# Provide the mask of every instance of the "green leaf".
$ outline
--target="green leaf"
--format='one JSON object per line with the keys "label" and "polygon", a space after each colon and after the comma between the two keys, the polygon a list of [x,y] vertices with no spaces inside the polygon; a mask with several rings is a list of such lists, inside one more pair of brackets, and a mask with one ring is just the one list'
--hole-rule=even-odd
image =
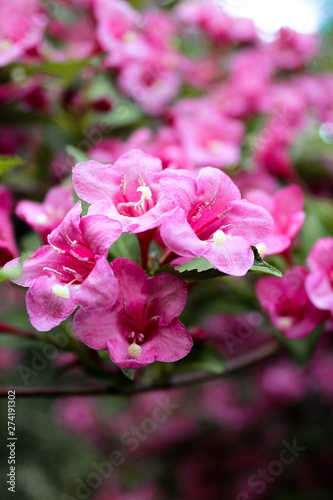
{"label": "green leaf", "polygon": [[95,62],[92,58],[91,60],[69,60],[58,62],[48,62],[43,64],[37,65],[30,65],[18,66],[28,75],[37,73],[39,74],[43,73],[51,75],[55,77],[61,78],[67,85],[72,82],[82,69],[88,66],[93,66]]}
{"label": "green leaf", "polygon": [[254,272],[258,272],[271,275],[278,277],[282,277],[282,272],[277,269],[273,266],[264,261],[260,255],[256,247],[253,246],[251,247],[254,253],[255,258],[253,266],[251,267],[250,271]]}
{"label": "green leaf", "polygon": [[130,380],[133,381],[135,376],[135,370],[133,369],[125,369],[121,368],[122,373]]}
{"label": "green leaf", "polygon": [[214,269],[214,266],[210,263],[203,257],[198,257],[200,258],[194,258],[178,267],[177,270],[182,273],[183,272],[196,270],[198,272],[202,272],[210,269]]}
{"label": "green leaf", "polygon": [[135,234],[128,233],[123,233],[114,244],[110,247],[110,254],[112,258],[122,257],[130,259],[137,262],[139,258],[140,249],[138,240]]}
{"label": "green leaf", "polygon": [[312,333],[303,339],[293,340],[288,339],[281,333],[277,331],[275,332],[276,334],[283,344],[291,357],[298,365],[302,366],[306,366],[311,359],[321,335],[322,329],[322,324],[314,329]]}
{"label": "green leaf", "polygon": [[0,155],[0,175],[1,175],[5,172],[13,167],[21,165],[23,165],[23,161],[20,157],[16,156],[10,156]]}
{"label": "green leaf", "polygon": [[[203,257],[194,258],[178,267],[173,273],[180,275],[184,280],[195,281],[200,281],[204,280],[211,279],[222,276],[226,276],[226,274],[219,271],[210,263]],[[170,273],[170,266],[168,270]]]}
{"label": "green leaf", "polygon": [[19,263],[14,267],[6,269],[4,268],[0,268],[0,282],[7,280],[16,280],[20,279],[22,271],[23,260],[21,259]]}
{"label": "green leaf", "polygon": [[182,360],[178,362],[175,366],[175,370],[182,372],[187,371],[203,371],[216,374],[220,374],[224,372],[226,364],[225,359],[221,357],[220,353],[216,349],[211,346],[207,345],[200,345],[193,348],[191,352]]}
{"label": "green leaf", "polygon": [[[219,271],[203,257],[198,258],[192,259],[184,264],[174,269],[169,266],[165,266],[157,272],[170,272],[174,274],[177,274],[185,280],[198,281],[216,278],[228,275]],[[250,270],[253,272],[258,272],[271,275],[278,277],[282,277],[282,273],[273,266],[264,261],[255,247],[251,247],[254,253],[254,263]]]}
{"label": "green leaf", "polygon": [[65,149],[67,154],[72,157],[75,161],[79,163],[82,162],[89,161],[90,159],[85,153],[71,145],[68,145]]}
{"label": "green leaf", "polygon": [[137,122],[142,118],[142,113],[137,105],[126,99],[122,98],[115,102],[114,101],[115,107],[107,116],[105,120],[108,122],[110,127],[122,127],[132,125]]}

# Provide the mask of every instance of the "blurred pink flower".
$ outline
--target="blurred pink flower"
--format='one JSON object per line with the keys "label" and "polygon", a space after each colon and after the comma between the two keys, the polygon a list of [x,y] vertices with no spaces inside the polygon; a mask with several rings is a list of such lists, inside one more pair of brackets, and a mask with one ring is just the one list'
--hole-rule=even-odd
{"label": "blurred pink flower", "polygon": [[192,340],[184,325],[179,321],[178,317],[185,307],[187,292],[186,286],[183,280],[168,273],[164,273],[148,278],[141,267],[129,259],[117,258],[112,262],[111,266],[119,285],[119,296],[116,306],[112,308],[112,301],[109,308],[95,312],[80,310],[76,315],[74,321],[74,331],[77,337],[92,349],[108,350],[111,359],[114,363],[122,368],[136,368],[157,361],[171,362],[181,359],[191,350]]}
{"label": "blurred pink flower", "polygon": [[77,397],[70,397],[62,399],[57,403],[56,410],[56,417],[58,424],[70,431],[77,434],[81,434],[86,437],[89,436],[93,436],[98,433],[98,413],[94,398],[75,396]]}
{"label": "blurred pink flower", "polygon": [[272,215],[274,222],[273,231],[258,248],[261,255],[278,254],[289,248],[293,240],[302,227],[305,217],[305,212],[303,211],[304,199],[302,191],[300,187],[296,185],[291,185],[281,189],[272,196],[261,190],[252,190],[246,193],[246,200],[263,207]]}
{"label": "blurred pink flower", "polygon": [[319,44],[318,36],[313,34],[304,34],[296,32],[289,28],[280,28],[277,39],[266,46],[267,53],[269,54],[276,69],[281,69],[294,70],[302,67],[313,58],[317,55]]}
{"label": "blurred pink flower", "polygon": [[318,309],[331,311],[333,314],[333,238],[327,237],[319,240],[315,243],[308,257],[307,262],[311,273],[306,277],[306,291],[311,301]]}
{"label": "blurred pink flower", "polygon": [[94,10],[97,21],[97,28],[96,35],[99,43],[103,50],[109,52],[108,64],[118,66],[124,64],[128,57],[134,57],[139,53],[143,53],[145,49],[144,45],[141,41],[142,38],[137,29],[141,16],[129,3],[123,0],[95,0],[94,5]]}
{"label": "blurred pink flower", "polygon": [[47,237],[49,233],[58,226],[65,216],[73,206],[73,201],[72,188],[69,186],[57,186],[50,189],[46,195],[45,200],[41,203],[34,202],[29,200],[23,200],[18,203],[16,207],[16,215],[22,219],[35,231],[39,234],[44,244],[47,244]]}
{"label": "blurred pink flower", "polygon": [[287,404],[300,401],[304,396],[307,390],[307,381],[303,370],[302,370],[289,360],[282,360],[284,361],[275,362],[261,370],[258,381],[260,390],[274,402],[282,404]]}
{"label": "blurred pink flower", "polygon": [[0,1],[0,66],[4,66],[14,61],[20,60],[28,50],[32,48],[41,41],[47,22],[47,15],[43,13],[37,0],[11,0],[10,2],[4,1]]}
{"label": "blurred pink flower", "polygon": [[119,88],[126,94],[133,98],[142,108],[146,113],[156,115],[163,113],[167,109],[167,105],[177,94],[181,83],[180,76],[174,67],[178,59],[170,54],[157,51],[151,51],[145,58],[141,58],[130,60],[121,68],[118,80]]}
{"label": "blurred pink flower", "polygon": [[229,16],[224,12],[222,4],[213,0],[189,0],[185,2],[182,2],[176,10],[176,13],[179,20],[189,27],[195,26],[202,29],[208,35],[220,43],[238,43],[255,42],[259,39],[252,19],[242,18],[234,18]]}
{"label": "blurred pink flower", "polygon": [[308,275],[308,271],[303,267],[299,266],[295,266],[288,271],[282,278],[269,277],[260,279],[256,285],[256,293],[260,303],[264,310],[268,313],[273,325],[284,334],[287,338],[294,339],[299,339],[307,336],[323,321],[325,316],[323,312],[315,308],[310,302],[305,289],[305,281]]}
{"label": "blurred pink flower", "polygon": [[15,368],[16,368],[22,357],[22,353],[20,350],[16,349],[11,349],[4,346],[0,346],[0,373],[7,370],[11,370]]}
{"label": "blurred pink flower", "polygon": [[0,184],[0,267],[13,258],[18,256],[19,252],[16,245],[12,222],[11,221],[11,214],[13,207],[13,201],[12,196],[9,190],[4,186]]}
{"label": "blurred pink flower", "polygon": [[208,165],[215,167],[221,168],[238,162],[240,158],[240,146],[243,136],[243,126],[240,121],[225,117],[217,112],[209,101],[197,99],[182,100],[182,103],[173,110],[174,118],[174,127],[180,142],[186,154],[191,160],[195,166],[200,167]]}

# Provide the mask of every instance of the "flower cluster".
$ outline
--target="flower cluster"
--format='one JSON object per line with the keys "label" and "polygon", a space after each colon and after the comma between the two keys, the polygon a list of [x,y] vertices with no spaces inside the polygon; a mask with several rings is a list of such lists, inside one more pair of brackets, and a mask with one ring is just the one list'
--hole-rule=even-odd
{"label": "flower cluster", "polygon": [[[161,161],[138,150],[132,150],[119,158],[113,166],[90,161],[77,164],[73,171],[73,184],[78,196],[90,205],[87,215],[81,217],[81,201],[77,202],[60,223],[47,237],[47,244],[37,250],[23,265],[23,275],[18,284],[29,287],[26,300],[30,321],[37,330],[46,331],[58,325],[78,308],[73,325],[76,336],[91,348],[98,350],[108,350],[111,360],[123,368],[132,368],[158,361],[175,361],[185,356],[192,347],[192,338],[178,318],[185,306],[187,293],[185,282],[179,277],[168,273],[155,274],[149,278],[142,267],[129,259],[117,258],[110,263],[107,259],[110,248],[124,231],[137,234],[142,249],[148,251],[151,240],[157,237],[166,261],[171,263],[180,258],[204,257],[219,271],[237,276],[245,275],[255,261],[251,246],[260,243],[272,230],[273,220],[265,209],[241,199],[240,191],[225,173],[210,167],[203,168],[197,173],[184,170],[162,170]],[[52,206],[50,202],[58,193],[50,192],[43,205],[21,202],[16,209],[18,213],[40,225],[50,224],[46,216],[47,208]],[[10,268],[18,263],[14,259],[6,267]]]}
{"label": "flower cluster", "polygon": [[[208,276],[244,277],[251,269],[276,275],[257,280],[241,281],[255,292],[273,327],[292,339],[306,337],[333,313],[332,290],[331,225],[322,215],[321,198],[329,198],[333,184],[331,154],[333,110],[333,75],[312,69],[311,62],[320,51],[319,37],[282,28],[270,41],[264,40],[252,20],[230,16],[213,0],[187,0],[167,9],[146,7],[141,13],[125,0],[67,0],[52,6],[37,0],[12,0],[11,7],[0,1],[0,65],[4,74],[0,81],[0,103],[11,116],[11,124],[0,124],[0,164],[2,155],[15,166],[3,180],[13,189],[13,195],[5,184],[0,186],[0,264],[13,282],[28,288],[26,304],[31,324],[39,331],[47,331],[68,320],[75,336],[92,349],[107,351],[112,361],[123,369],[134,368],[158,361],[176,361],[190,352],[198,321],[184,308],[188,291],[190,301],[194,283]],[[21,278],[10,274],[19,262],[19,248],[32,254],[23,262]],[[215,293],[221,309],[229,294],[217,285]],[[308,135],[321,144],[307,150]],[[235,293],[233,302],[240,303],[245,298]],[[128,250],[133,242],[139,249],[136,253]],[[31,244],[29,228],[36,234]],[[268,257],[270,267],[260,257]],[[327,199],[328,214],[333,211]],[[205,290],[199,299],[205,303]],[[16,168],[16,159],[24,168]]]}

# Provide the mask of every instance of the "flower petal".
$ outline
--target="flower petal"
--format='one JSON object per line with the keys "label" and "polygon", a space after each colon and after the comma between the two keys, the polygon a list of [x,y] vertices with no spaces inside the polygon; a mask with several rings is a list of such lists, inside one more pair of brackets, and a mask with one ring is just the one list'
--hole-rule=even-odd
{"label": "flower petal", "polygon": [[91,272],[79,287],[79,291],[74,295],[73,299],[76,304],[87,310],[105,308],[111,308],[117,301],[119,292],[118,281],[115,277],[110,265],[106,259],[102,257],[97,257],[95,266]]}
{"label": "flower petal", "polygon": [[318,309],[325,310],[329,310],[333,312],[333,287],[328,275],[322,270],[318,270],[310,274],[306,279],[305,284],[307,293],[311,301]]}
{"label": "flower petal", "polygon": [[79,224],[83,239],[90,249],[93,255],[97,255],[107,257],[110,247],[120,236],[122,232],[122,228],[120,223],[103,215],[89,215],[82,218]]}
{"label": "flower petal", "polygon": [[179,316],[185,307],[187,295],[187,288],[185,282],[180,278],[169,273],[163,273],[147,279],[141,290],[149,296],[149,313],[150,317],[154,317],[159,316],[159,325],[167,325],[175,318]]}
{"label": "flower petal", "polygon": [[195,233],[187,221],[185,213],[182,208],[176,208],[163,222],[160,231],[161,237],[168,249],[177,254],[189,258],[202,256],[209,248],[209,243],[200,240]]}
{"label": "flower petal", "polygon": [[26,295],[26,304],[31,323],[38,331],[48,331],[62,322],[67,319],[70,314],[75,310],[77,306],[72,300],[71,293],[69,298],[64,298],[57,296],[52,290],[53,285],[62,285],[56,279],[43,276],[34,281],[32,285],[29,289]]}
{"label": "flower petal", "polygon": [[95,161],[79,162],[73,169],[73,184],[75,191],[80,198],[88,203],[93,203],[102,199],[111,202],[113,198],[114,193],[120,190],[121,176],[119,172],[115,171],[112,165],[105,165]]}
{"label": "flower petal", "polygon": [[237,200],[230,203],[231,209],[223,220],[223,225],[229,226],[226,232],[230,235],[246,238],[254,245],[264,240],[270,233],[273,227],[273,220],[270,214],[263,208],[248,202],[245,200]]}
{"label": "flower petal", "polygon": [[204,257],[220,271],[235,276],[244,276],[252,266],[254,261],[254,255],[250,245],[249,241],[239,236],[234,236],[232,237],[228,236],[226,242],[215,248],[211,243],[209,250],[205,253]]}

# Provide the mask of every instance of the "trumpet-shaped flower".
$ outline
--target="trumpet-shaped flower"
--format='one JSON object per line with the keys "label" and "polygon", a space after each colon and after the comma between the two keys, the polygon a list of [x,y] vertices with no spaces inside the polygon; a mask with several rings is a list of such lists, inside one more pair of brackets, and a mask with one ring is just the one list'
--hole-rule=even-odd
{"label": "trumpet-shaped flower", "polygon": [[79,197],[92,205],[89,210],[89,214],[103,214],[121,223],[124,231],[129,231],[133,233],[139,233],[159,226],[163,217],[172,210],[172,203],[162,194],[157,175],[162,171],[161,161],[157,158],[148,155],[139,150],[131,150],[123,155],[112,165],[106,165],[93,161],[83,162],[76,165],[73,171],[73,185]]}
{"label": "trumpet-shaped flower", "polygon": [[198,175],[187,171],[180,170],[174,171],[166,170],[159,176],[163,192],[174,202],[176,209],[162,221],[161,236],[168,249],[180,256],[190,258],[203,256],[220,271],[237,276],[242,276],[251,268],[254,258],[251,247],[264,239],[271,231],[273,224],[272,218],[266,210],[247,201],[242,199],[237,187],[227,175],[218,169],[207,167],[200,170]]}
{"label": "trumpet-shaped flower", "polygon": [[[106,304],[115,303],[118,296],[118,283],[106,258],[111,244],[121,235],[121,228],[120,224],[103,216],[87,216],[80,219],[81,205],[79,201],[66,216],[61,223],[48,237],[48,244],[36,250],[30,258],[24,262],[22,279],[16,283],[29,287],[26,297],[27,308],[32,325],[38,330],[43,331],[49,330],[63,321],[79,306],[87,310],[103,308]],[[8,264],[12,266],[18,263],[16,259]]]}
{"label": "trumpet-shaped flower", "polygon": [[172,362],[184,357],[190,350],[192,346],[192,339],[185,327],[178,318],[186,303],[187,289],[183,280],[168,273],[164,273],[148,278],[141,267],[129,259],[117,258],[112,262],[111,266],[119,285],[119,296],[115,307],[110,301],[109,308],[97,312],[80,310],[74,317],[74,332],[79,339],[91,348],[95,349],[108,350],[111,360],[122,368],[136,368],[156,361]]}

